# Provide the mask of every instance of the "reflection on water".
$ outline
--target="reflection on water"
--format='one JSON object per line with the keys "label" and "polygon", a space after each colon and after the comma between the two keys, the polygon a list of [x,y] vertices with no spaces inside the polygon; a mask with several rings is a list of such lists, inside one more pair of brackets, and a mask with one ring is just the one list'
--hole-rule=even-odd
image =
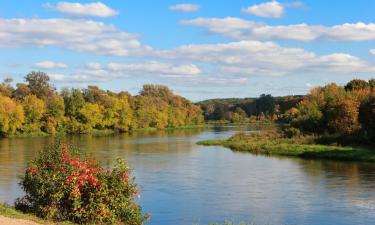
{"label": "reflection on water", "polygon": [[[172,225],[217,222],[229,219],[236,221],[254,222],[260,224],[373,224],[375,220],[375,165],[363,163],[352,163],[260,156],[230,151],[221,147],[207,147],[194,145],[197,141],[207,139],[221,139],[231,136],[235,131],[252,128],[225,127],[213,129],[140,132],[131,134],[102,137],[82,136],[66,137],[67,141],[79,146],[84,153],[92,154],[101,161],[102,165],[109,167],[116,157],[126,158],[133,169],[142,193],[140,203],[146,212],[152,213],[152,219],[148,224]],[[32,159],[38,150],[52,143],[54,138],[18,138],[18,139],[0,139],[0,202],[12,203],[22,192],[18,187],[18,177],[22,172],[28,160]]]}

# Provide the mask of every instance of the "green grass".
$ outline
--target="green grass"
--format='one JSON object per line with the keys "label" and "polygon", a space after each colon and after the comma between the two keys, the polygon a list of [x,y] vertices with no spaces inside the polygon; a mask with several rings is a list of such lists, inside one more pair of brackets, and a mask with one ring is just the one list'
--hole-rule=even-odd
{"label": "green grass", "polygon": [[197,144],[207,146],[220,145],[231,149],[235,151],[248,152],[256,154],[271,155],[287,156],[317,159],[324,159],[346,161],[358,161],[375,162],[375,148],[370,146],[333,146],[329,145],[315,144],[316,136],[304,136],[292,138],[286,138],[276,131],[263,131],[265,132],[247,133],[239,133],[226,140],[211,140],[198,142]]}

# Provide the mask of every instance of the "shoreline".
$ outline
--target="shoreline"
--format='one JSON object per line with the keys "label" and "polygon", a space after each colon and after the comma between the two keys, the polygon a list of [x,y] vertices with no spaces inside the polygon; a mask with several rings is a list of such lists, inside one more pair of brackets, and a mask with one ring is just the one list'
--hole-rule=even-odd
{"label": "shoreline", "polygon": [[265,132],[260,132],[260,134],[255,135],[237,134],[226,140],[206,140],[197,142],[198,145],[207,146],[222,146],[231,149],[232,151],[245,152],[258,155],[276,156],[295,157],[309,159],[336,160],[337,161],[354,161],[375,163],[375,151],[373,146],[345,146],[327,145],[312,143],[314,138],[312,137],[306,137],[299,139],[275,137],[264,138],[260,136]]}
{"label": "shoreline", "polygon": [[94,130],[90,132],[86,133],[65,133],[59,132],[61,133],[50,134],[42,132],[36,133],[23,133],[11,135],[3,137],[0,137],[0,139],[4,139],[9,138],[9,139],[16,138],[27,138],[48,137],[59,137],[73,135],[80,135],[101,136],[108,136],[118,134],[129,134],[137,132],[142,132],[163,131],[184,130],[195,129],[208,128],[213,126],[206,124],[204,125],[197,125],[187,126],[172,128],[145,128],[137,129],[126,132],[117,132],[114,130]]}

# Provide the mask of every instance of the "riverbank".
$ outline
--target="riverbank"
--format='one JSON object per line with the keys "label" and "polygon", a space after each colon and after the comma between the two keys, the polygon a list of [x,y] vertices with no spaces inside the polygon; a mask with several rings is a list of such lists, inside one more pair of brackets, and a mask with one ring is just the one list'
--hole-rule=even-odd
{"label": "riverbank", "polygon": [[[194,125],[178,127],[156,128],[144,128],[136,129],[126,132],[117,132],[114,130],[107,129],[103,130],[99,130],[95,129],[91,131],[86,133],[82,133],[78,134],[78,135],[82,135],[101,136],[108,136],[116,134],[124,134],[138,132],[146,132],[157,131],[161,131],[165,130],[166,131],[181,130],[198,129],[211,127],[214,125],[208,124],[204,124],[200,125]],[[43,132],[36,132],[34,133],[18,133],[2,137],[0,135],[0,138],[20,138],[41,137],[59,137],[69,135],[77,135],[77,134],[72,134],[68,133],[60,132],[53,134],[51,134]]]}
{"label": "riverbank", "polygon": [[210,140],[197,142],[198,145],[213,146],[217,145],[229,148],[235,151],[248,152],[255,154],[272,155],[296,157],[304,158],[349,161],[375,162],[375,151],[373,147],[369,146],[347,146],[327,145],[317,144],[316,142],[317,136],[303,136],[290,138],[284,137],[279,131],[259,131],[261,132],[241,133],[236,134],[226,140]]}
{"label": "riverbank", "polygon": [[59,225],[73,225],[73,223],[67,222],[54,222],[42,219],[30,214],[26,214],[16,210],[14,208],[4,204],[0,203],[0,224],[15,225],[34,225],[47,224],[52,225],[50,224]]}
{"label": "riverbank", "polygon": [[[38,225],[42,224],[49,225],[74,225],[74,223],[68,222],[54,222],[42,219],[32,215],[22,213],[11,207],[0,203],[0,224],[15,225]],[[224,221],[223,223],[217,224],[219,223],[209,224],[210,225],[237,225],[229,221]],[[239,225],[246,225],[248,224],[242,223],[238,224]],[[199,224],[195,224],[193,225],[197,225]]]}

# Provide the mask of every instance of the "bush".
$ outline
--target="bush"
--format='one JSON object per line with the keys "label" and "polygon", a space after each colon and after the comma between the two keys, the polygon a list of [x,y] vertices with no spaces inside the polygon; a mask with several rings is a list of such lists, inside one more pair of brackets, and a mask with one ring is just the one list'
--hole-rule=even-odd
{"label": "bush", "polygon": [[57,143],[41,152],[28,166],[20,184],[27,195],[16,200],[16,208],[22,211],[34,214],[43,218],[59,221],[69,220],[75,223],[111,224],[120,223],[135,225],[141,225],[145,219],[141,212],[141,208],[135,203],[135,197],[137,194],[137,189],[134,183],[134,178],[129,177],[129,169],[124,161],[119,158],[113,170],[105,170],[99,166],[98,162],[92,159],[80,159],[75,148],[69,145],[60,143]]}
{"label": "bush", "polygon": [[301,132],[298,128],[290,127],[286,127],[288,128],[284,128],[283,131],[284,135],[288,138],[298,137],[301,136]]}

